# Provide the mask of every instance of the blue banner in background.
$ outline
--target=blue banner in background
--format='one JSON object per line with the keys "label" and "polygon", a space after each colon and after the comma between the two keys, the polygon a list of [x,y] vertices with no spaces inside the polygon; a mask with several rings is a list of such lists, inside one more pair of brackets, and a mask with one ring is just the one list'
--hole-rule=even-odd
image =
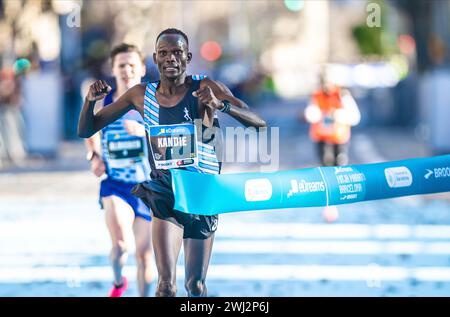
{"label": "blue banner in background", "polygon": [[426,194],[450,191],[450,155],[422,158],[380,163],[337,167],[323,167],[266,173],[248,173],[215,175],[203,174],[177,169],[172,169],[173,188],[175,196],[175,209],[188,213],[204,215],[212,215],[230,212],[274,209],[327,206],[413,195]]}

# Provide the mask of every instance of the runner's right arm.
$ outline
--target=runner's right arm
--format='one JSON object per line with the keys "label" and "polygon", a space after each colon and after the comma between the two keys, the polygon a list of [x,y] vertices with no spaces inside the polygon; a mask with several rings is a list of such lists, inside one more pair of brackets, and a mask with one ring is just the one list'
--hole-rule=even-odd
{"label": "runner's right arm", "polygon": [[111,88],[105,81],[99,80],[90,86],[89,90],[87,95],[80,115],[78,127],[78,136],[84,138],[88,138],[101,129],[119,118],[132,109],[138,110],[142,116],[142,111],[135,106],[139,102],[136,102],[140,92],[143,96],[141,85],[137,85],[131,88],[120,97],[116,101],[105,107],[98,112],[94,114],[94,109],[96,101],[103,99],[109,92]]}
{"label": "runner's right arm", "polygon": [[105,165],[102,158],[101,153],[101,146],[100,133],[98,132],[91,137],[85,139],[85,144],[89,154],[87,158],[90,162],[91,166],[91,170],[95,176],[99,177],[103,175],[105,171]]}
{"label": "runner's right arm", "polygon": [[[103,175],[105,171],[105,165],[102,158],[101,151],[101,139],[100,132],[97,132],[89,138],[85,138],[85,143],[87,151],[86,159],[90,160],[91,170],[95,176],[99,177]],[[102,109],[103,105],[102,106],[98,101],[94,109],[94,113],[96,113]]]}
{"label": "runner's right arm", "polygon": [[136,121],[132,120],[124,120],[124,125],[126,130],[128,134],[135,136],[145,137],[146,135],[145,126]]}

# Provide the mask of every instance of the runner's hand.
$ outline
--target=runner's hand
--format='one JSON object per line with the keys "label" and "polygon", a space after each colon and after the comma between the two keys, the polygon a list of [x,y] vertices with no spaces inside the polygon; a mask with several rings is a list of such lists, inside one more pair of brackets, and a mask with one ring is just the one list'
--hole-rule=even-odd
{"label": "runner's hand", "polygon": [[125,128],[128,133],[129,134],[134,136],[145,137],[145,127],[141,124],[133,120],[125,120],[124,123]]}
{"label": "runner's hand", "polygon": [[94,175],[98,177],[102,176],[105,172],[105,165],[103,161],[100,157],[96,155],[96,156],[93,157],[91,161],[91,170],[94,174]]}
{"label": "runner's hand", "polygon": [[111,87],[104,81],[103,80],[99,80],[95,82],[89,87],[88,95],[87,93],[86,99],[89,101],[97,101],[102,99],[111,91]]}
{"label": "runner's hand", "polygon": [[199,101],[203,104],[214,110],[219,109],[223,107],[223,105],[222,101],[217,98],[214,94],[212,90],[209,86],[204,86],[204,87],[198,90],[193,92],[192,94],[194,97],[198,97]]}

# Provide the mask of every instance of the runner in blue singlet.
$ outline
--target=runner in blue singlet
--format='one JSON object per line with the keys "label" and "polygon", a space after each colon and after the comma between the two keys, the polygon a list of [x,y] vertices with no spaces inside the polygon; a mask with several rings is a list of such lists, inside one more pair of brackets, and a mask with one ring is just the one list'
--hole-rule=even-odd
{"label": "runner in blue singlet", "polygon": [[[217,223],[217,216],[201,216],[182,213],[174,209],[174,197],[172,189],[170,169],[181,168],[200,173],[219,173],[221,168],[217,154],[217,134],[208,132],[214,127],[219,127],[215,111],[219,110],[231,116],[246,126],[261,128],[266,126],[265,121],[251,111],[243,101],[235,97],[224,84],[201,76],[190,76],[186,74],[186,67],[192,58],[187,37],[182,31],[175,29],[166,29],[159,34],[156,41],[156,52],[152,55],[160,74],[161,81],[137,85],[130,89],[111,105],[94,114],[92,104],[106,96],[110,88],[104,81],[97,81],[90,87],[80,117],[78,132],[79,137],[88,137],[113,121],[131,109],[137,109],[144,119],[148,139],[149,161],[152,166],[151,179],[135,186],[132,193],[141,198],[151,208],[153,217],[153,242],[158,273],[156,296],[176,296],[176,266],[181,246],[183,242],[185,258],[185,286],[189,296],[207,296],[207,290],[205,282]],[[208,133],[202,133],[206,128]]]}
{"label": "runner in blue singlet", "polygon": [[[109,297],[120,297],[127,288],[128,281],[121,273],[126,260],[130,242],[127,232],[133,229],[136,247],[137,279],[140,296],[147,296],[149,292],[149,285],[151,281],[151,273],[150,269],[152,248],[151,239],[151,218],[150,209],[142,201],[131,193],[131,189],[138,183],[149,179],[150,169],[143,120],[138,111],[132,110],[103,128],[101,132],[86,140],[86,144],[88,151],[87,159],[91,162],[91,169],[97,177],[105,176],[100,185],[100,205],[105,211],[105,218],[112,242],[111,259],[114,275],[114,284],[109,293]],[[122,44],[115,47],[111,52],[112,72],[117,84],[117,89],[109,92],[99,108],[106,108],[129,88],[140,83],[141,77],[145,75],[145,67],[142,61],[141,54],[135,45]]]}

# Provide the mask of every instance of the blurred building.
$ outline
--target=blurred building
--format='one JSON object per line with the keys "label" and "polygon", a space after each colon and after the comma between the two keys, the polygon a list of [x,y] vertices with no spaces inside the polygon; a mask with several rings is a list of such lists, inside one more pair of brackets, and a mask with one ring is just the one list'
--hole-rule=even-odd
{"label": "blurred building", "polygon": [[[46,120],[54,120],[60,124],[50,124],[46,136],[54,139],[56,145],[60,139],[76,139],[76,127],[82,100],[80,88],[82,81],[89,77],[109,79],[108,53],[111,47],[120,42],[130,42],[138,45],[148,56],[149,78],[158,76],[151,59],[157,34],[167,27],[180,28],[188,34],[194,58],[189,72],[211,75],[229,85],[237,95],[256,104],[276,99],[299,99],[299,106],[316,86],[318,72],[325,63],[336,83],[351,89],[360,105],[363,118],[360,126],[382,125],[418,127],[418,135],[429,139],[432,146],[441,149],[445,148],[447,128],[440,120],[449,116],[442,100],[446,100],[445,88],[436,93],[426,87],[445,87],[449,68],[449,33],[450,1],[404,0],[365,1],[357,0],[252,0],[190,1],[112,0],[108,1],[58,0],[0,0],[0,66],[4,68],[12,65],[17,58],[26,57],[31,61],[33,74],[53,77],[61,86],[53,97],[43,93],[49,100],[38,104],[47,111],[29,113],[34,117],[46,112]],[[375,27],[366,24],[374,4],[380,11],[380,25]],[[213,41],[219,48],[213,58],[205,57],[204,44]],[[29,131],[33,131],[33,120],[25,118]],[[46,131],[36,125],[37,135]],[[25,114],[31,104],[23,104]]]}

